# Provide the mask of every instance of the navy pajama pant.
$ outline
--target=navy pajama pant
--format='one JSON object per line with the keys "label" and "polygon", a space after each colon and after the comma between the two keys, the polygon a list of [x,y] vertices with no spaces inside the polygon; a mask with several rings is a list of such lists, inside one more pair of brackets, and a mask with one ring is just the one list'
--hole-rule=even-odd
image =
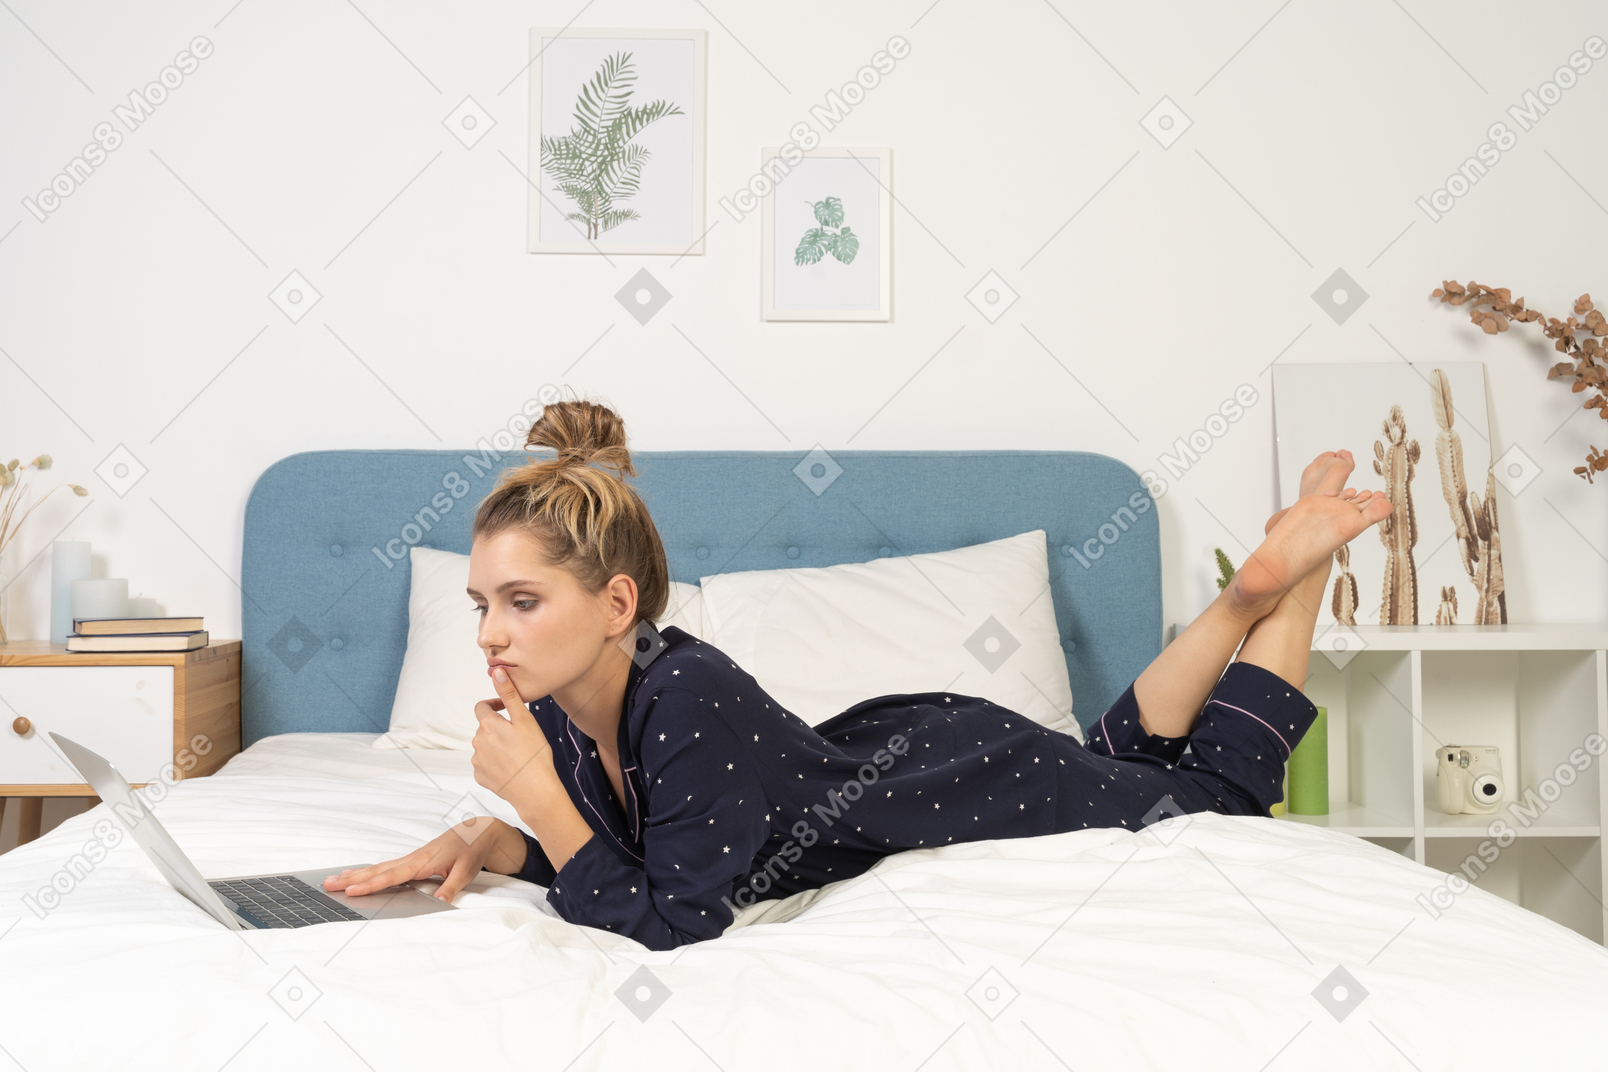
{"label": "navy pajama pant", "polygon": [[1132,685],[1088,731],[1086,747],[1067,737],[1055,744],[1060,758],[1056,805],[1056,832],[1103,826],[1136,829],[1172,815],[1208,811],[1234,815],[1269,815],[1270,806],[1282,799],[1283,773],[1290,754],[1316,719],[1317,709],[1301,691],[1271,671],[1242,661],[1229,664],[1187,736],[1169,739],[1143,731]]}

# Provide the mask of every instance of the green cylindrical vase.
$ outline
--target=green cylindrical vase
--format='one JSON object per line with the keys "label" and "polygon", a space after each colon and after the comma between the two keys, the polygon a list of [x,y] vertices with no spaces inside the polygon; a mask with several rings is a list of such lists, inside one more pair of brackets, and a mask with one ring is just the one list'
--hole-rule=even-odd
{"label": "green cylindrical vase", "polygon": [[1327,815],[1329,811],[1327,712],[1325,707],[1318,707],[1316,718],[1303,738],[1293,751],[1288,763],[1288,811],[1293,814],[1310,815]]}

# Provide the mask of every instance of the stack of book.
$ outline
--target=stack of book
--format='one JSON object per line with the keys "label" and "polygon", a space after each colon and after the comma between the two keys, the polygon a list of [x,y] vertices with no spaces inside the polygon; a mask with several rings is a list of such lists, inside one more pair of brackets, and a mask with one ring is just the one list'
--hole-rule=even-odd
{"label": "stack of book", "polygon": [[201,617],[163,617],[159,618],[75,618],[67,643],[68,652],[160,652],[187,651],[205,647],[210,642]]}

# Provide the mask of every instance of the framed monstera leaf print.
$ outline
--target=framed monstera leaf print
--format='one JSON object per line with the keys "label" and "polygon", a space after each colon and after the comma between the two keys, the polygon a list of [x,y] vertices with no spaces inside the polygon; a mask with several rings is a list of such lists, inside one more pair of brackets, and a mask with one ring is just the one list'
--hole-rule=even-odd
{"label": "framed monstera leaf print", "polygon": [[821,148],[805,153],[768,148],[762,153],[761,172],[771,190],[763,203],[762,314],[766,321],[889,321],[891,317],[891,149]]}

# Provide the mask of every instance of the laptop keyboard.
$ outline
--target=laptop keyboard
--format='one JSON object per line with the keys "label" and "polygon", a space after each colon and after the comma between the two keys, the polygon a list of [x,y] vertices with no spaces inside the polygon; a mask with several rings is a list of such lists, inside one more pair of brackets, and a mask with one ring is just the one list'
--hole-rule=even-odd
{"label": "laptop keyboard", "polygon": [[263,926],[270,929],[295,928],[327,922],[362,920],[367,918],[349,908],[326,899],[309,884],[287,875],[237,880],[224,880],[208,882],[213,889],[251,915]]}

